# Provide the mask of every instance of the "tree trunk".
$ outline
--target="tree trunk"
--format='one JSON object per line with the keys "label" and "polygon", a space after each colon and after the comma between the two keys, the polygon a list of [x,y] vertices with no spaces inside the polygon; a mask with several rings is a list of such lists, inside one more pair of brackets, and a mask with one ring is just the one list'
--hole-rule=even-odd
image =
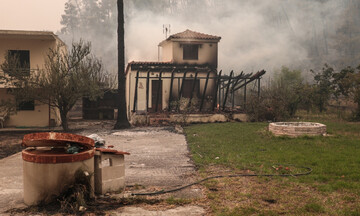
{"label": "tree trunk", "polygon": [[118,129],[129,128],[130,126],[129,122],[128,122],[126,106],[125,93],[125,83],[126,77],[125,73],[124,44],[124,19],[123,0],[117,0],[118,16],[118,101],[119,99],[118,108],[118,114],[117,121],[114,127],[114,129]]}
{"label": "tree trunk", "polygon": [[68,123],[67,114],[69,112],[61,110],[60,109],[61,124],[64,131],[69,131]]}

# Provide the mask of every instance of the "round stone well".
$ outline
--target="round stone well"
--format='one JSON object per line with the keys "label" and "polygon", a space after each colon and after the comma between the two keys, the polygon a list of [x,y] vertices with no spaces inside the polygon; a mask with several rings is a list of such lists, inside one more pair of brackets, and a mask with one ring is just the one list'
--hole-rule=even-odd
{"label": "round stone well", "polygon": [[325,135],[326,133],[326,125],[320,123],[308,122],[274,122],[269,124],[269,131],[273,133],[276,136],[287,136],[294,137],[307,135],[310,136],[316,136]]}

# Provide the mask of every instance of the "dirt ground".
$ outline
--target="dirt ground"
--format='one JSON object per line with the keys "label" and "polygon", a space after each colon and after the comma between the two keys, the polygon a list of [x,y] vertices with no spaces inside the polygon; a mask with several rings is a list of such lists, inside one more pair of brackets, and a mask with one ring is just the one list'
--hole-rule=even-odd
{"label": "dirt ground", "polygon": [[[202,186],[193,186],[184,190],[169,194],[147,197],[137,197],[131,196],[132,193],[145,192],[151,192],[172,189],[192,182],[199,178],[190,159],[186,141],[184,135],[175,131],[173,127],[153,127],[135,128],[116,131],[112,129],[114,121],[77,121],[71,123],[72,133],[84,135],[88,135],[96,133],[106,141],[106,145],[113,145],[115,149],[130,152],[131,155],[125,155],[126,187],[124,192],[120,194],[108,194],[99,198],[99,202],[104,201],[104,205],[100,205],[98,209],[103,209],[102,213],[114,215],[202,215],[206,214],[205,207],[201,204],[197,205],[204,196]],[[30,131],[2,132],[0,134],[0,154],[3,159],[0,160],[0,189],[3,191],[0,200],[0,213],[10,208],[16,207],[20,209],[15,211],[21,215],[25,215],[30,212],[20,211],[26,207],[22,204],[22,161],[20,153],[6,157],[21,150],[20,142],[21,143],[22,136]],[[129,207],[123,204],[129,202]],[[106,199],[110,199],[110,202],[105,202]]]}

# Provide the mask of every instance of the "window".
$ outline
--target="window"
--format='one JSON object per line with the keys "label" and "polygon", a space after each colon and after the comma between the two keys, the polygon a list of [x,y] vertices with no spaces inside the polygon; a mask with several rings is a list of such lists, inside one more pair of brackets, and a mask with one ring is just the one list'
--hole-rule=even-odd
{"label": "window", "polygon": [[11,65],[15,65],[19,69],[21,69],[25,76],[30,74],[30,51],[28,50],[9,50],[8,52],[9,62],[11,62]]}
{"label": "window", "polygon": [[34,100],[30,100],[28,101],[24,101],[18,102],[17,109],[18,111],[25,110],[31,111],[35,110],[35,107]]}
{"label": "window", "polygon": [[197,44],[185,44],[181,45],[183,46],[183,59],[186,60],[198,60],[198,51],[199,45]]}

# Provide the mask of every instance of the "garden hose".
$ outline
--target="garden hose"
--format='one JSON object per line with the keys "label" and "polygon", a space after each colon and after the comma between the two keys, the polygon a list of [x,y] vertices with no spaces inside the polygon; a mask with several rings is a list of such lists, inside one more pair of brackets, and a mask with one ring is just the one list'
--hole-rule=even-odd
{"label": "garden hose", "polygon": [[298,168],[301,168],[306,170],[306,172],[291,174],[241,174],[225,175],[221,175],[208,177],[203,179],[183,186],[176,188],[168,190],[162,190],[154,192],[140,193],[133,193],[130,195],[135,196],[151,196],[163,194],[170,193],[182,190],[191,186],[196,185],[209,180],[214,179],[222,178],[243,177],[257,177],[255,176],[262,177],[273,177],[280,176],[278,177],[301,176],[308,175],[313,171],[312,168],[308,167],[297,166],[289,165],[282,165],[285,166],[290,166]]}

